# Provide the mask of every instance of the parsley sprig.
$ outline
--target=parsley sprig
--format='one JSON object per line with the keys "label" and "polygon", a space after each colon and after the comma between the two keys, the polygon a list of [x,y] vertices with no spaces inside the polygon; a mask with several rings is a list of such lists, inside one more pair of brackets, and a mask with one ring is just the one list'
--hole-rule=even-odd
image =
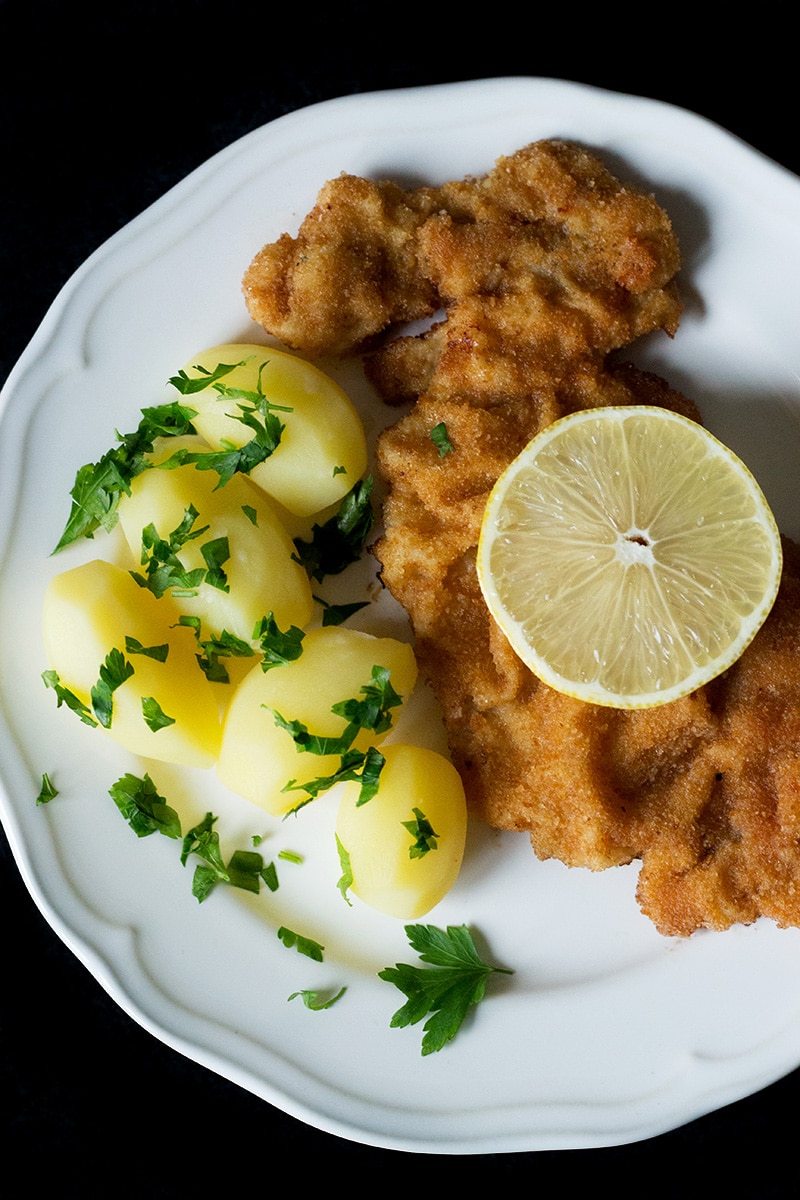
{"label": "parsley sprig", "polygon": [[391,1017],[390,1028],[402,1028],[426,1019],[421,1051],[423,1056],[441,1050],[457,1033],[470,1009],[484,998],[486,981],[492,973],[513,974],[511,970],[484,963],[479,956],[467,925],[449,926],[444,930],[432,925],[406,925],[405,930],[410,944],[419,954],[421,961],[431,965],[425,968],[400,963],[379,972],[379,978],[393,984],[406,995],[408,1001]]}

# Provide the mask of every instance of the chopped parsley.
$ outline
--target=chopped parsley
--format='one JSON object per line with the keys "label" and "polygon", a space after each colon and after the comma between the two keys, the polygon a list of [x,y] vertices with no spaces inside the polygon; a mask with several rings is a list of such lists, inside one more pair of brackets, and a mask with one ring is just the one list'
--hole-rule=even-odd
{"label": "chopped parsley", "polygon": [[409,849],[409,858],[423,858],[429,851],[437,849],[438,845],[437,839],[440,835],[436,833],[425,815],[415,806],[412,810],[414,819],[406,822],[401,822],[404,828],[408,830],[412,838],[412,844]]}
{"label": "chopped parsley", "polygon": [[299,751],[321,756],[339,755],[340,763],[332,774],[301,783],[293,779],[283,788],[284,792],[297,790],[305,792],[307,799],[290,812],[294,812],[340,781],[360,781],[361,789],[357,803],[361,805],[371,799],[378,790],[379,778],[385,759],[373,745],[363,752],[353,748],[353,744],[360,731],[365,730],[380,734],[387,732],[392,726],[392,710],[403,702],[391,685],[389,669],[377,665],[372,668],[371,681],[359,690],[361,698],[349,699],[333,705],[331,711],[346,720],[347,724],[339,736],[323,736],[311,733],[305,724],[298,720],[288,720],[275,710],[271,709],[276,723],[291,735]]}
{"label": "chopped parsley", "polygon": [[288,1001],[300,997],[307,1008],[314,1011],[322,1011],[328,1009],[344,995],[347,989],[343,985],[338,992],[326,999],[316,990],[306,989],[294,992],[288,997]]}
{"label": "chopped parsley", "polygon": [[179,617],[178,625],[193,629],[200,653],[195,656],[199,666],[210,682],[226,684],[230,683],[230,677],[222,659],[233,657],[253,657],[254,652],[250,644],[237,636],[225,630],[216,637],[202,639],[202,624],[199,617],[184,614]]}
{"label": "chopped parsley", "polygon": [[98,723],[93,716],[88,706],[83,702],[70,690],[61,683],[58,674],[55,670],[48,669],[41,674],[46,687],[54,690],[57,700],[57,707],[64,705],[77,714],[83,723],[95,728]]}
{"label": "chopped parsley", "polygon": [[212,813],[208,812],[203,820],[189,831],[183,839],[181,862],[185,866],[191,854],[201,858],[201,863],[195,867],[192,884],[192,893],[201,903],[219,883],[230,885],[257,894],[263,881],[272,892],[277,889],[277,877],[272,863],[266,866],[260,853],[250,850],[236,850],[226,865],[222,855],[218,834],[213,827],[217,819]]}
{"label": "chopped parsley", "polygon": [[268,364],[268,359],[260,365],[255,389],[247,389],[229,386],[221,381],[225,376],[248,360],[233,364],[219,364],[212,372],[198,365],[194,368],[201,373],[191,378],[184,370],[167,381],[183,395],[190,395],[211,387],[223,398],[236,400],[239,414],[230,414],[232,419],[240,422],[252,432],[252,438],[240,447],[228,444],[218,451],[189,451],[182,449],[160,466],[169,467],[192,463],[199,470],[215,470],[219,476],[218,487],[223,486],[237,473],[249,474],[253,468],[268,459],[278,447],[285,427],[277,415],[278,412],[292,412],[291,407],[272,404],[265,395],[262,385],[262,375]]}
{"label": "chopped parsley", "polygon": [[439,456],[443,458],[447,455],[452,452],[454,448],[449,438],[447,428],[444,422],[440,422],[432,428],[430,434],[431,439],[438,450]]}
{"label": "chopped parsley", "polygon": [[445,931],[432,925],[406,925],[405,931],[411,946],[419,953],[421,961],[431,965],[425,968],[400,963],[379,972],[379,978],[393,984],[406,995],[408,1001],[391,1017],[390,1028],[399,1028],[415,1024],[428,1017],[423,1027],[422,1056],[441,1050],[458,1032],[469,1010],[484,998],[486,980],[492,973],[513,974],[510,970],[485,964],[479,957],[468,926],[448,926]]}
{"label": "chopped parsley", "polygon": [[124,656],[120,650],[115,648],[110,651],[99,670],[99,679],[91,690],[92,709],[99,723],[105,728],[111,728],[113,709],[113,692],[134,674],[134,668]]}
{"label": "chopped parsley", "polygon": [[357,483],[344,498],[337,512],[322,525],[313,524],[311,541],[295,538],[296,560],[304,566],[309,576],[319,582],[329,575],[339,574],[361,557],[365,543],[374,523],[374,514],[371,504],[373,479],[369,477]]}
{"label": "chopped parsley", "polygon": [[314,600],[322,606],[322,627],[342,625],[351,616],[365,607],[370,603],[367,601],[336,605],[327,602],[317,595],[313,595]]}
{"label": "chopped parsley", "polygon": [[109,789],[109,793],[123,816],[139,838],[158,832],[172,839],[181,838],[181,825],[178,815],[158,792],[148,773],[142,779],[130,773],[126,773]]}
{"label": "chopped parsley", "polygon": [[125,649],[128,654],[137,654],[142,655],[163,663],[167,660],[169,653],[169,647],[168,643],[146,647],[135,638],[126,635],[125,642]]}
{"label": "chopped parsley", "polygon": [[152,697],[142,697],[141,702],[142,712],[145,722],[154,734],[176,723],[174,718],[165,713],[156,699]]}
{"label": "chopped parsley", "polygon": [[36,804],[40,805],[48,803],[58,795],[58,791],[53,784],[47,772],[42,774],[40,790],[36,800]]}
{"label": "chopped parsley", "polygon": [[71,493],[72,507],[64,530],[54,552],[81,538],[92,538],[99,527],[109,532],[117,523],[119,502],[123,495],[130,494],[130,484],[135,477],[153,465],[150,459],[157,438],[197,433],[191,421],[196,414],[196,410],[174,403],[144,409],[136,432],[117,436],[120,444],[106,452],[97,462],[84,465],[79,469]]}
{"label": "chopped parsley", "polygon": [[257,623],[253,632],[253,640],[258,641],[262,655],[261,668],[265,672],[277,666],[284,665],[297,660],[302,654],[302,643],[305,637],[304,631],[294,625],[284,632],[280,630],[275,619],[274,614],[271,612]]}
{"label": "chopped parsley", "polygon": [[207,567],[187,569],[179,557],[179,552],[186,544],[199,538],[210,529],[208,525],[195,528],[195,523],[200,513],[190,503],[177,527],[165,538],[161,537],[152,522],[142,530],[142,550],[140,562],[146,569],[145,574],[131,571],[131,575],[139,585],[153,592],[160,599],[169,589],[175,597],[190,597],[196,595],[201,584],[206,583],[225,592],[230,590],[222,566],[230,556],[228,537],[211,539],[199,548]]}
{"label": "chopped parsley", "polygon": [[277,857],[282,860],[298,865],[302,864],[304,860],[302,855],[295,851],[284,849],[279,851]]}
{"label": "chopped parsley", "polygon": [[290,948],[294,947],[299,953],[321,963],[324,956],[324,946],[314,940],[289,929],[282,925],[277,932],[278,937],[286,947]]}
{"label": "chopped parsley", "polygon": [[338,881],[337,886],[343,898],[350,907],[352,903],[348,894],[353,882],[353,878],[350,855],[337,834],[335,836],[340,865],[342,873]]}

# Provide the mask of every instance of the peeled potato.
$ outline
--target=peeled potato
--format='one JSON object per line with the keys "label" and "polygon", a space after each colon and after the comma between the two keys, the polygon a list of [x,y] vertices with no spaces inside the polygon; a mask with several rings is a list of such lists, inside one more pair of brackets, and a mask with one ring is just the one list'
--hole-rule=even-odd
{"label": "peeled potato", "polygon": [[[197,367],[213,372],[219,364],[239,364],[219,381],[223,387],[254,391],[260,386],[269,402],[289,409],[276,414],[285,427],[278,447],[270,457],[252,469],[250,478],[294,514],[307,517],[339,502],[364,474],[368,458],[362,421],[348,397],[336,383],[316,367],[292,355],[262,345],[228,344],[205,350],[193,357],[183,370],[193,380],[201,374]],[[216,449],[228,443],[240,448],[254,433],[237,419],[243,399],[222,395],[212,386],[186,396],[186,402],[198,411],[193,423],[198,432]]]}
{"label": "peeled potato", "polygon": [[[308,632],[303,642],[303,652],[296,661],[264,671],[256,664],[237,687],[226,714],[217,773],[223,785],[275,815],[282,815],[303,802],[303,791],[283,792],[285,785],[294,779],[305,782],[331,774],[340,765],[338,754],[317,755],[299,750],[290,733],[276,723],[272,709],[288,720],[300,720],[312,734],[339,738],[347,721],[331,712],[333,704],[360,697],[360,689],[371,682],[373,665],[389,669],[391,685],[403,699],[413,690],[418,670],[411,646],[391,638],[379,638],[347,628],[326,627]],[[385,736],[362,730],[353,746],[364,751]]]}
{"label": "peeled potato", "polygon": [[[337,784],[330,794],[340,800],[335,833],[349,857],[352,878],[351,891],[367,905],[391,916],[407,919],[423,916],[443,898],[458,877],[464,851],[467,822],[465,794],[459,774],[449,761],[435,751],[411,745],[393,744],[380,749],[385,758],[376,795],[359,807],[359,784],[352,782]],[[421,812],[435,833],[435,847],[413,857],[414,835],[403,823],[415,824],[414,808]]]}
{"label": "peeled potato", "polygon": [[[187,628],[172,628],[180,615],[167,598],[158,599],[133,580],[127,570],[98,559],[53,577],[46,592],[43,609],[43,631],[47,660],[63,685],[90,707],[92,689],[98,681],[101,666],[112,649],[120,650],[134,668],[134,674],[113,691],[111,723],[106,732],[132,753],[166,762],[206,768],[212,765],[218,752],[221,733],[217,702],[212,688],[196,662],[194,633]],[[144,720],[142,698],[152,698],[174,723],[153,731]],[[141,653],[126,652],[126,638],[134,638],[145,648],[168,644],[168,656],[164,663]]]}
{"label": "peeled potato", "polygon": [[[201,548],[214,538],[228,537],[230,556],[222,565],[227,578],[228,592],[203,581],[192,595],[172,595],[181,612],[201,618],[204,633],[220,634],[224,629],[245,640],[251,640],[255,624],[272,611],[280,628],[305,625],[313,614],[313,600],[307,573],[293,558],[294,544],[269,500],[245,478],[236,475],[219,488],[217,472],[190,464],[168,469],[153,467],[133,478],[130,495],[123,498],[119,507],[119,521],[136,562],[141,556],[142,530],[152,522],[163,539],[179,526],[190,504],[199,512],[193,528],[210,527],[201,537],[186,542],[176,553],[187,570],[205,566]],[[164,438],[158,445],[153,459],[159,463],[179,450],[208,452],[208,445],[201,437]]]}

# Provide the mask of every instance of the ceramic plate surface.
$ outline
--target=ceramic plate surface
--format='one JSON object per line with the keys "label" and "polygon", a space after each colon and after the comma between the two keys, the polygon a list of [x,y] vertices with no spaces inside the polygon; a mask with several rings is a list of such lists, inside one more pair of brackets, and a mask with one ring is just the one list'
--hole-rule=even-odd
{"label": "ceramic plate surface", "polygon": [[[696,400],[709,427],[743,457],[757,476],[785,534],[800,536],[796,489],[800,459],[800,217],[800,182],[707,121],[668,106],[555,81],[511,79],[345,98],[288,115],[235,143],[185,180],[95,253],[64,288],[6,385],[0,412],[0,747],[3,820],[27,885],[52,926],[126,1011],[165,1042],[299,1118],[328,1131],[370,1144],[414,1151],[469,1153],[602,1146],[646,1138],[754,1091],[800,1064],[800,931],[780,931],[768,923],[680,940],[663,939],[636,908],[636,865],[596,875],[535,860],[525,838],[473,826],[459,884],[426,919],[439,925],[468,923],[491,960],[516,972],[491,981],[488,997],[445,1051],[422,1058],[419,1028],[389,1029],[401,993],[376,977],[381,967],[414,959],[400,922],[341,901],[330,811],[322,801],[290,822],[274,822],[217,786],[213,774],[151,766],[151,774],[186,822],[213,809],[224,848],[263,833],[268,856],[287,846],[305,854],[303,866],[282,866],[280,891],[255,897],[226,888],[198,905],[173,841],[135,838],[106,793],[119,774],[142,767],[56,704],[39,678],[45,665],[38,618],[44,589],[53,573],[104,550],[99,541],[49,557],[63,526],[76,470],[137,425],[141,407],[173,398],[164,381],[204,346],[265,337],[249,322],[240,291],[241,274],[260,245],[296,228],[323,182],[343,171],[430,184],[488,170],[496,158],[540,137],[563,136],[594,146],[617,174],[647,185],[671,214],[683,246],[686,314],[676,339],[650,338],[634,354]],[[362,409],[371,443],[388,418],[363,381],[357,364],[332,368]],[[384,595],[361,620],[363,628],[409,636],[403,616]],[[287,950],[275,935],[283,923],[326,945],[322,965]],[[347,994],[325,1013],[286,999],[297,989],[345,986]],[[46,808],[34,804],[44,770],[61,792]],[[341,586],[348,596],[370,582],[356,571]]]}

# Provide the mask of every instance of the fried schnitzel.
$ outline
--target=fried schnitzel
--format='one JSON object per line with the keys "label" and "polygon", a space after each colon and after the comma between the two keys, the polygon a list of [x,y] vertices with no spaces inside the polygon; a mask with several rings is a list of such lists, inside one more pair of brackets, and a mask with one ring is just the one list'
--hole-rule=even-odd
{"label": "fried schnitzel", "polygon": [[[699,420],[695,406],[663,381],[619,361],[619,351],[648,332],[676,332],[681,309],[675,285],[680,253],[668,218],[652,197],[619,182],[593,154],[568,142],[544,141],[522,148],[479,178],[410,191],[345,175],[326,185],[295,239],[287,234],[260,252],[244,277],[244,291],[251,315],[284,342],[310,355],[366,352],[366,371],[387,403],[414,405],[379,439],[379,466],[389,486],[378,553],[383,580],[411,616],[420,668],[440,702],[453,759],[462,775],[472,808],[493,826],[527,832],[537,856],[597,870],[641,859],[638,902],[662,933],[679,936],[767,916],[782,924],[800,926],[800,551],[787,543],[780,595],[767,622],[740,660],[723,676],[692,695],[656,709],[633,711],[602,709],[554,692],[524,667],[488,614],[476,577],[475,554],[485,501],[499,474],[534,435],[553,420],[575,409],[618,404],[660,404]],[[395,335],[398,324],[427,315],[435,322],[419,336]],[[446,453],[430,435],[437,427],[446,429]]]}

